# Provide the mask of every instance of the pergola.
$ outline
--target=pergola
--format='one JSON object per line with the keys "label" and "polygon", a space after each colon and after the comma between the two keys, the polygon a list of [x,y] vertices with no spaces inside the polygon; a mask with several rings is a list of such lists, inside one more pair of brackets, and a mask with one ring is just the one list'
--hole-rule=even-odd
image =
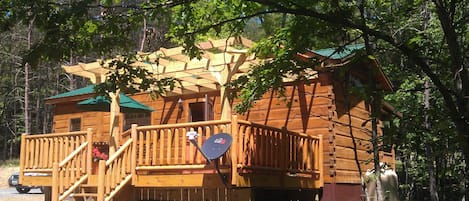
{"label": "pergola", "polygon": [[[220,91],[220,96],[222,99],[222,119],[227,119],[231,118],[231,105],[227,96],[229,92],[225,85],[232,80],[249,71],[254,66],[264,61],[255,57],[255,55],[248,55],[248,49],[253,46],[253,42],[243,37],[232,37],[227,39],[211,40],[197,44],[201,52],[201,58],[191,58],[187,55],[183,53],[183,47],[168,48],[162,48],[155,52],[147,53],[137,52],[137,61],[132,64],[134,67],[144,68],[160,79],[170,77],[178,79],[182,85],[175,86],[175,89],[166,91],[165,96],[174,96],[201,93],[215,91]],[[114,69],[110,66],[111,60],[99,60],[89,63],[80,63],[76,65],[66,66],[62,66],[64,70],[68,73],[90,79],[91,83],[98,84],[104,82],[107,78],[109,72]],[[119,139],[118,131],[119,101],[119,93],[110,94],[111,100],[111,132],[110,153],[115,149],[116,143]]]}
{"label": "pergola", "polygon": [[[200,43],[197,46],[202,52],[200,59],[190,57],[183,53],[183,47],[168,48],[162,48],[155,52],[147,53],[137,52],[137,61],[132,64],[136,67],[145,68],[159,78],[171,77],[179,79],[182,84],[172,91],[168,91],[166,96],[171,96],[220,90],[221,85],[225,84],[230,79],[246,72],[250,69],[252,64],[259,64],[259,60],[255,58],[255,55],[247,56],[248,49],[252,46],[253,42],[243,37],[232,37],[232,38],[217,40],[210,40],[206,42]],[[76,65],[62,67],[68,73],[88,78],[95,84],[100,83],[106,80],[107,73],[110,71],[109,64],[112,60],[103,61],[99,60],[89,63],[80,63]]]}

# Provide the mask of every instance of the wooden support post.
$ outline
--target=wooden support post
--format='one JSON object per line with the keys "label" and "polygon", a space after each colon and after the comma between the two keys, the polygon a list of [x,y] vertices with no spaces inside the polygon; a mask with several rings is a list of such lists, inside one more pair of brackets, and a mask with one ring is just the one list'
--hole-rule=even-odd
{"label": "wooden support post", "polygon": [[20,162],[19,179],[19,183],[22,184],[23,184],[24,176],[25,163],[26,157],[26,138],[25,138],[28,134],[25,133],[21,135],[21,139],[20,156]]}
{"label": "wooden support post", "polygon": [[59,167],[59,163],[58,162],[54,162],[53,164],[52,177],[52,194],[51,192],[52,201],[58,201],[59,195],[59,173],[58,171]]}
{"label": "wooden support post", "polygon": [[232,113],[231,102],[230,102],[228,97],[229,95],[229,89],[225,86],[223,85],[226,83],[223,83],[220,90],[221,94],[221,105],[222,109],[221,120],[227,120],[231,118]]}
{"label": "wooden support post", "polygon": [[120,140],[119,129],[120,131],[119,125],[120,119],[119,121],[120,109],[119,103],[120,101],[120,92],[118,89],[117,92],[109,94],[111,98],[110,109],[110,138],[109,155],[112,155],[118,148],[118,144]]}
{"label": "wooden support post", "polygon": [[136,124],[132,124],[131,129],[131,138],[133,142],[132,144],[131,163],[132,185],[136,183],[136,174],[137,156],[137,129],[138,125]]}
{"label": "wooden support post", "polygon": [[238,148],[239,150],[238,144],[238,140],[239,136],[238,131],[238,123],[237,116],[235,115],[232,116],[231,125],[231,134],[233,139],[231,147],[231,172],[231,183],[232,185],[236,185],[237,183],[237,178],[238,172],[237,174],[238,154]]}
{"label": "wooden support post", "polygon": [[[106,161],[102,160],[99,161],[98,178],[97,196],[97,201],[104,201],[105,187],[105,175],[106,177],[105,170],[105,165]],[[110,185],[109,183],[108,185]]]}
{"label": "wooden support post", "polygon": [[87,139],[86,139],[88,143],[87,149],[86,164],[86,174],[91,175],[92,173],[92,148],[93,144],[92,137],[92,130],[93,129],[89,128],[87,130]]}
{"label": "wooden support post", "polygon": [[52,191],[52,187],[47,186],[43,186],[44,196],[44,201],[52,201],[52,197],[51,195]]}
{"label": "wooden support post", "polygon": [[232,66],[225,64],[223,69],[221,72],[220,77],[221,75],[221,80],[219,80],[219,82],[221,86],[220,90],[221,94],[222,113],[221,118],[223,120],[228,120],[231,118],[232,112],[232,104],[230,100],[229,99],[230,92],[230,88],[226,87],[226,84],[230,82],[232,78],[232,77],[238,70],[241,65],[245,62],[246,58],[246,53],[241,53],[243,54],[240,54],[234,66]]}
{"label": "wooden support post", "polygon": [[324,185],[324,171],[323,154],[323,137],[322,135],[318,135],[319,139],[319,148],[318,152],[319,158],[319,167],[318,167],[320,174],[320,184],[322,188]]}

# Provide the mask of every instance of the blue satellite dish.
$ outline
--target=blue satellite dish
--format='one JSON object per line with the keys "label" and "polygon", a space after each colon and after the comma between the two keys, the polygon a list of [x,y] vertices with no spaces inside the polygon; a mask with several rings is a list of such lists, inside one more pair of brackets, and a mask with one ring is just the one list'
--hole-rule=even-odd
{"label": "blue satellite dish", "polygon": [[206,140],[202,146],[201,150],[208,160],[214,160],[219,158],[227,152],[230,147],[232,142],[232,138],[229,134],[225,133],[221,133],[212,136],[207,139]]}

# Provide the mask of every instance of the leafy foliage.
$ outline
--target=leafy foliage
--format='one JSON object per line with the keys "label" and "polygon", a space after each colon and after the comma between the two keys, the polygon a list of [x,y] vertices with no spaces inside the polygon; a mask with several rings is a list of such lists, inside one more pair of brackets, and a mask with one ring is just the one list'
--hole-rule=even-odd
{"label": "leafy foliage", "polygon": [[[167,36],[174,42],[184,45],[186,53],[196,57],[200,54],[194,44],[209,37],[223,37],[241,34],[248,27],[263,27],[259,42],[251,53],[261,56],[274,56],[273,60],[256,67],[252,72],[233,82],[230,86],[243,101],[238,108],[245,111],[251,106],[252,102],[269,90],[282,90],[282,78],[294,76],[303,82],[317,60],[304,62],[296,58],[296,53],[318,48],[337,46],[355,42],[367,43],[367,54],[378,59],[384,66],[396,89],[396,94],[387,96],[387,100],[404,114],[404,118],[395,120],[391,127],[396,128],[394,140],[404,157],[413,162],[402,166],[408,171],[407,192],[417,192],[416,188],[423,189],[427,180],[422,169],[429,160],[434,161],[440,186],[439,193],[451,199],[464,193],[467,199],[469,147],[469,72],[468,68],[469,58],[469,19],[467,12],[469,5],[465,0],[437,0],[427,1],[381,0],[358,1],[322,0],[312,2],[304,0],[246,0],[226,0],[222,1],[180,0],[173,1],[163,0],[136,1],[114,0],[30,1],[26,0],[0,0],[0,27],[1,31],[12,30],[20,23],[24,26],[32,25],[40,32],[31,49],[15,63],[23,64],[28,62],[38,67],[45,60],[57,60],[64,61],[82,55],[103,56],[135,50],[135,42],[131,40],[132,30],[138,29],[146,18],[156,21],[163,15],[170,23],[170,31]],[[111,71],[112,82],[107,82],[102,88],[112,91],[129,83],[129,91],[138,90],[133,84],[142,84],[142,88],[154,87],[161,91],[168,85],[178,83],[173,80],[154,80],[135,82],[136,78],[145,78],[148,73],[131,68],[132,58],[116,62],[111,65],[128,73],[135,73],[136,77]],[[422,106],[422,80],[431,80],[431,108],[426,110]],[[422,127],[425,115],[430,116],[431,129],[426,129]],[[429,146],[434,147],[434,158],[429,158],[423,151]],[[464,178],[460,183],[455,180],[456,176]],[[417,198],[408,194],[407,199]]]}

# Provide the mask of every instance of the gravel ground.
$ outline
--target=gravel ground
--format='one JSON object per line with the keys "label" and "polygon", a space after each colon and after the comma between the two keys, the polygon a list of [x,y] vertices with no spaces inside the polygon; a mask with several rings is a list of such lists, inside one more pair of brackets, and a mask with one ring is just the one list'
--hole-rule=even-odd
{"label": "gravel ground", "polygon": [[8,186],[8,177],[14,172],[18,171],[20,169],[17,167],[0,167],[0,201],[43,201],[44,199],[44,195],[43,193],[42,195],[38,189],[33,189],[29,192],[31,193],[23,194],[19,194],[16,190],[15,188],[11,187]]}

